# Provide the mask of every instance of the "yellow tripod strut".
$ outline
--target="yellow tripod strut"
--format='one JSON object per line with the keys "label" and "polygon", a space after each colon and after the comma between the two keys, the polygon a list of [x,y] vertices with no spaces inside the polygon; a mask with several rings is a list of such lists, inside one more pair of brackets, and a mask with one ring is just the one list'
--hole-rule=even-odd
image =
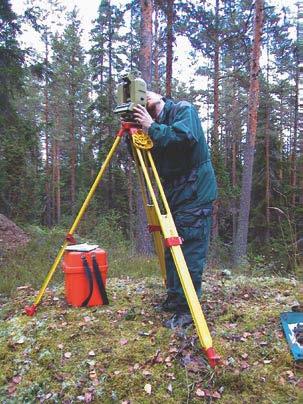
{"label": "yellow tripod strut", "polygon": [[[190,310],[198,335],[201,344],[205,351],[211,366],[215,366],[219,362],[219,358],[216,354],[212,346],[212,339],[200,304],[180,245],[173,245],[169,247],[178,273],[178,275]],[[168,239],[172,238],[177,239],[179,238],[175,225],[166,197],[157,171],[151,154],[149,150],[142,151],[136,147],[136,153],[145,178],[145,182],[149,192],[160,224],[164,239]],[[145,163],[146,159],[144,157],[145,152],[148,158],[166,213],[162,215],[159,206],[152,184],[148,170]]]}
{"label": "yellow tripod strut", "polygon": [[[148,197],[144,176],[140,167],[140,166],[137,154],[135,150],[136,146],[134,146],[134,143],[131,143],[133,155],[137,169],[140,188],[147,219],[148,225],[152,227],[154,226],[158,227],[160,225],[154,204],[148,201]],[[163,286],[166,286],[166,271],[164,251],[163,244],[163,239],[159,231],[152,231],[152,236],[156,254],[158,258],[163,284]],[[133,141],[135,136],[131,136]]]}
{"label": "yellow tripod strut", "polygon": [[[102,178],[104,173],[108,166],[112,157],[116,150],[121,140],[121,136],[122,136],[125,129],[121,128],[117,135],[115,140],[105,160],[102,165],[96,178],[84,202],[77,215],[75,220],[68,233],[67,238],[73,235],[91,200]],[[50,269],[44,281],[34,302],[32,306],[26,306],[25,311],[27,315],[32,316],[35,314],[37,306],[38,306],[44,294],[46,289],[54,274],[63,256],[66,247],[68,243],[68,240],[65,240],[58,253],[53,264]]]}

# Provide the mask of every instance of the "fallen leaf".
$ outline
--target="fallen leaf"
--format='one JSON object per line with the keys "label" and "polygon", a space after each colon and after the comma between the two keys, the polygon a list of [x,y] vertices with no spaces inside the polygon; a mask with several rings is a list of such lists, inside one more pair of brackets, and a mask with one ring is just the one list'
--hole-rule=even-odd
{"label": "fallen leaf", "polygon": [[263,363],[266,364],[270,364],[271,362],[271,360],[264,360]]}
{"label": "fallen leaf", "polygon": [[115,376],[116,375],[118,375],[122,372],[120,371],[116,370],[118,371],[114,371]]}
{"label": "fallen leaf", "polygon": [[128,342],[128,340],[124,338],[120,339],[119,343],[120,341],[120,345],[122,345],[122,346],[127,344]]}
{"label": "fallen leaf", "polygon": [[196,390],[196,395],[199,397],[204,397],[205,395],[204,391],[199,388]]}
{"label": "fallen leaf", "polygon": [[266,341],[262,341],[258,344],[261,346],[265,346],[268,345],[268,342]]}
{"label": "fallen leaf", "polygon": [[57,346],[59,349],[63,349],[64,347],[64,345],[62,344],[58,344]]}
{"label": "fallen leaf", "polygon": [[153,374],[151,372],[147,370],[143,370],[142,374],[145,376],[150,376]]}
{"label": "fallen leaf", "polygon": [[85,403],[90,403],[93,399],[93,394],[90,392],[86,392],[84,398]]}
{"label": "fallen leaf", "polygon": [[91,370],[89,373],[89,376],[91,380],[97,378],[97,375],[95,370]]}
{"label": "fallen leaf", "polygon": [[14,376],[12,380],[14,382],[12,383],[19,384],[21,382],[22,378],[20,375],[16,375],[18,376]]}
{"label": "fallen leaf", "polygon": [[246,353],[245,353],[240,356],[244,359],[247,359],[248,358],[248,354]]}
{"label": "fallen leaf", "polygon": [[173,390],[171,382],[167,387],[168,392],[171,393],[172,393]]}
{"label": "fallen leaf", "polygon": [[89,351],[88,355],[91,356],[95,356],[95,352],[92,350],[90,351]]}
{"label": "fallen leaf", "polygon": [[246,362],[244,361],[242,361],[241,365],[241,369],[244,369],[242,370],[249,368],[250,365]]}
{"label": "fallen leaf", "polygon": [[26,337],[22,336],[15,342],[18,344],[23,344],[25,342],[25,338]]}
{"label": "fallen leaf", "polygon": [[134,370],[138,370],[140,366],[138,363],[136,363],[133,368]]}
{"label": "fallen leaf", "polygon": [[294,378],[294,373],[290,370],[289,370],[285,372],[290,380]]}
{"label": "fallen leaf", "polygon": [[151,384],[145,384],[144,389],[147,394],[151,395],[152,389],[152,388]]}
{"label": "fallen leaf", "polygon": [[17,388],[18,387],[14,384],[10,384],[8,387],[8,393],[9,395],[13,395],[15,392]]}
{"label": "fallen leaf", "polygon": [[65,352],[64,355],[64,357],[68,359],[72,356],[71,352]]}

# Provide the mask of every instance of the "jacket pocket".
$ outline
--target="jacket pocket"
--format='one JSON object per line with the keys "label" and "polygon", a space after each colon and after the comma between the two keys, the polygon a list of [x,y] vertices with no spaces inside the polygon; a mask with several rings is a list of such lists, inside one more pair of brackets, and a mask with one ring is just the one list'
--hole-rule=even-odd
{"label": "jacket pocket", "polygon": [[197,169],[193,169],[189,174],[180,177],[174,180],[169,182],[169,184],[166,189],[168,201],[173,212],[181,205],[188,202],[195,200],[197,197],[197,177],[198,179]]}
{"label": "jacket pocket", "polygon": [[178,233],[185,241],[190,240],[201,240],[205,239],[207,242],[209,237],[211,225],[211,215],[212,211],[211,207],[207,208],[203,208],[199,207],[184,211],[180,211],[176,213],[174,218]]}

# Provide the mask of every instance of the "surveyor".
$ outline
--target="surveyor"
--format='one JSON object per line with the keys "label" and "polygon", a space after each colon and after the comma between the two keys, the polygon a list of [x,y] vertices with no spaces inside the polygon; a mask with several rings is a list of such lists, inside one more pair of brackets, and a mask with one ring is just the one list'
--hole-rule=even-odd
{"label": "surveyor", "polygon": [[[175,223],[179,235],[182,239],[182,250],[198,297],[201,298],[201,286],[203,270],[205,266],[211,226],[212,202],[217,198],[217,186],[214,172],[211,162],[207,144],[205,139],[198,114],[194,106],[186,101],[175,103],[171,99],[166,99],[159,94],[148,91],[146,109],[139,104],[134,110],[134,116],[136,120],[149,135],[153,141],[154,145],[152,152]],[[173,260],[170,249],[166,249],[165,255],[167,282],[167,297],[160,307],[164,311],[170,311],[174,313],[164,324],[167,328],[186,327],[192,323],[190,312]]]}

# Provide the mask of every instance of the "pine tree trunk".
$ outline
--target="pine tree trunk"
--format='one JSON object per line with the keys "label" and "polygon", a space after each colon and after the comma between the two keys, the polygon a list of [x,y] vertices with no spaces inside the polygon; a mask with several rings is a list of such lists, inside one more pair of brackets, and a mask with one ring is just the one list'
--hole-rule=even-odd
{"label": "pine tree trunk", "polygon": [[303,39],[303,4],[302,0],[297,2],[298,8],[298,25],[297,42],[298,66],[299,78],[298,101],[299,99],[298,108],[298,121],[297,125],[298,129],[298,144],[297,144],[300,160],[297,167],[298,171],[297,185],[298,187],[298,202],[301,207],[303,204],[303,103],[302,101],[303,97],[302,84],[299,83],[303,83],[303,47],[302,43]]}
{"label": "pine tree trunk", "polygon": [[159,8],[157,4],[155,6],[154,31],[154,44],[155,42],[154,51],[154,55],[153,59],[154,63],[154,88],[155,92],[160,93],[159,69],[159,45],[160,47],[159,40]]}
{"label": "pine tree trunk", "polygon": [[76,182],[76,152],[75,131],[75,116],[74,105],[70,105],[70,120],[71,118],[70,127],[70,148],[71,146],[70,153],[70,197],[71,209],[71,213],[74,214],[75,210],[75,204],[76,198],[75,194]]}
{"label": "pine tree trunk", "polygon": [[295,207],[296,205],[296,198],[297,194],[296,190],[297,184],[297,146],[298,124],[298,103],[299,81],[299,69],[297,65],[296,69],[295,90],[295,99],[294,122],[294,130],[292,142],[291,153],[291,187],[291,191],[292,195],[291,196],[292,206]]}
{"label": "pine tree trunk", "polygon": [[[112,139],[112,125],[113,117],[112,115],[113,103],[112,97],[113,91],[112,64],[112,50],[113,52],[112,45],[113,36],[112,21],[111,9],[109,6],[109,30],[108,53],[109,62],[108,81],[108,111],[109,117],[108,122],[108,136]],[[109,178],[108,185],[108,207],[110,210],[113,206],[113,188],[114,190],[113,183],[113,164],[111,159],[108,169],[108,180]]]}
{"label": "pine tree trunk", "polygon": [[[76,156],[77,152],[76,148],[75,129],[75,90],[74,77],[70,77],[71,82],[70,83],[69,95],[70,99],[69,104],[69,115],[70,123],[69,127],[70,143],[70,195],[71,213],[73,214],[75,213],[76,191]],[[73,76],[75,73],[75,57],[74,52],[72,55],[71,65]]]}
{"label": "pine tree trunk", "polygon": [[131,242],[131,246],[135,245],[134,244],[134,229],[135,221],[133,209],[134,203],[134,191],[133,186],[134,188],[133,171],[133,162],[131,157],[129,156],[127,159],[127,190],[128,198],[129,220],[129,238]]}
{"label": "pine tree trunk", "polygon": [[152,13],[153,11],[152,0],[140,0],[141,4],[141,14],[140,31],[141,35],[140,54],[139,53],[140,62],[142,77],[146,82],[149,87],[151,84],[151,80],[152,76],[151,71],[152,63],[151,59],[152,53]]}
{"label": "pine tree trunk", "polygon": [[45,42],[45,67],[46,71],[45,75],[44,98],[45,103],[44,112],[45,137],[45,176],[46,180],[45,184],[46,200],[46,224],[49,228],[52,224],[51,215],[51,185],[49,180],[50,176],[50,163],[49,140],[49,89],[48,66],[49,62],[48,55],[49,57],[48,42],[48,37],[46,31]]}
{"label": "pine tree trunk", "polygon": [[61,194],[60,183],[61,179],[60,160],[60,149],[59,140],[57,140],[56,143],[56,219],[58,224],[60,223],[61,219]]}
{"label": "pine tree trunk", "polygon": [[[216,0],[215,10],[216,28],[215,50],[214,55],[214,91],[214,124],[212,137],[211,141],[212,151],[212,158],[215,169],[218,165],[219,159],[219,62],[220,48],[220,44],[218,36],[219,12],[219,0]],[[212,238],[214,239],[218,237],[219,227],[218,223],[218,219],[219,201],[214,202],[214,207],[212,217]]]}
{"label": "pine tree trunk", "polygon": [[266,211],[265,214],[266,218],[266,222],[265,241],[268,241],[270,237],[270,147],[269,124],[269,116],[268,105],[266,105],[265,110],[265,134],[264,132],[265,138],[265,207]]}
{"label": "pine tree trunk", "polygon": [[173,30],[174,8],[174,0],[168,0],[166,5],[167,9],[166,15],[167,17],[167,43],[166,66],[166,96],[170,98],[171,98],[172,76],[173,51]]}
{"label": "pine tree trunk", "polygon": [[248,106],[248,118],[246,142],[244,153],[244,166],[243,170],[240,203],[240,208],[237,231],[236,242],[234,246],[233,257],[235,263],[239,264],[246,258],[247,248],[248,229],[251,197],[252,181],[252,177],[254,157],[256,133],[257,127],[257,115],[259,104],[259,78],[260,64],[261,42],[261,38],[263,22],[263,0],[256,0],[255,3],[254,28],[254,34],[251,54],[250,75],[250,82]]}
{"label": "pine tree trunk", "polygon": [[[238,135],[239,128],[236,122],[238,110],[238,95],[236,91],[235,80],[234,81],[233,89],[234,87],[233,96],[233,107],[232,116],[233,120],[232,129],[232,160],[231,164],[232,168],[232,186],[234,191],[236,192],[237,182],[237,160],[239,136]],[[231,203],[232,213],[232,238],[233,244],[235,243],[237,226],[237,198],[234,196]]]}
{"label": "pine tree trunk", "polygon": [[269,132],[270,126],[269,118],[270,120],[270,115],[268,102],[270,98],[269,91],[269,62],[270,64],[269,55],[269,46],[267,46],[267,65],[266,86],[265,109],[265,129],[264,133],[265,141],[265,207],[266,211],[265,212],[266,222],[265,241],[268,242],[270,235],[270,136]]}
{"label": "pine tree trunk", "polygon": [[[141,36],[140,54],[139,54],[142,77],[146,82],[148,87],[150,87],[152,75],[151,73],[152,37],[152,15],[153,9],[152,4],[152,0],[141,0],[141,21],[140,28]],[[142,199],[141,193],[137,191],[137,214],[136,249],[137,253],[144,255],[150,255],[152,251],[151,237],[147,231],[147,225],[145,212]]]}

